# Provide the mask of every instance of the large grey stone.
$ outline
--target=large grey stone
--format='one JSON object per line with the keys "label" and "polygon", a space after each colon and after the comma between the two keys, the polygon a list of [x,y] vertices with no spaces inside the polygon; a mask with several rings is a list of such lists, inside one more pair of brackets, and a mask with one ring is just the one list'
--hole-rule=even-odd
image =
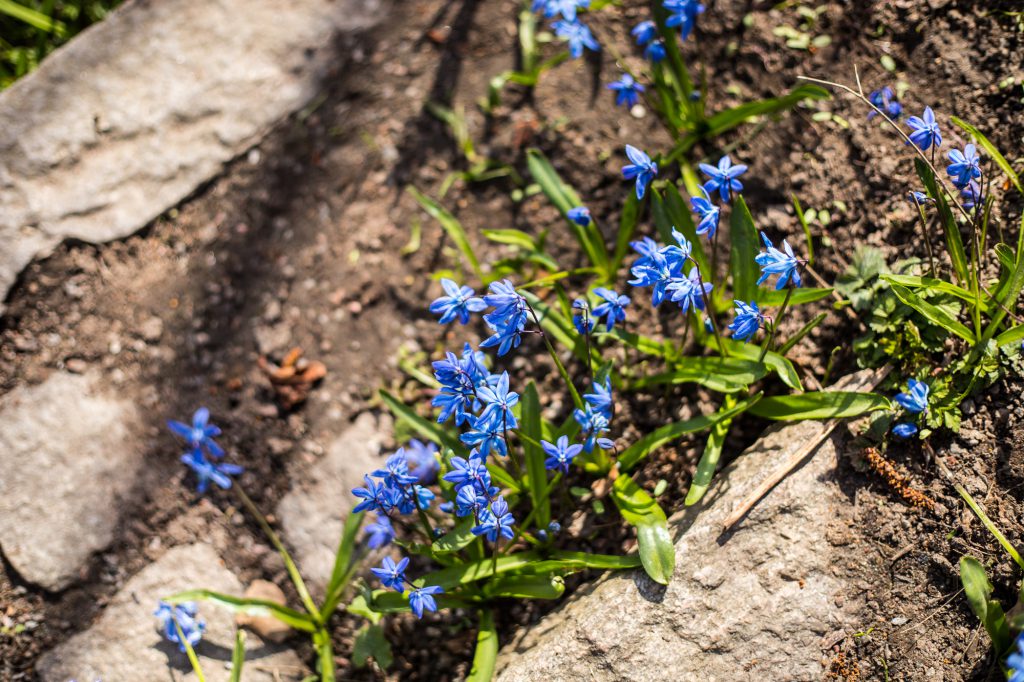
{"label": "large grey stone", "polygon": [[304,105],[316,94],[327,67],[339,65],[334,43],[339,31],[363,29],[384,15],[377,0],[194,0],[138,0],[125,5],[45,60],[39,69],[0,95],[0,241],[0,301],[28,261],[47,254],[65,237],[97,242],[129,236],[219,172],[224,163],[256,143],[276,122]]}
{"label": "large grey stone", "polygon": [[499,655],[499,682],[592,680],[611,681],[731,681],[739,680],[820,681],[822,636],[836,628],[843,616],[832,599],[844,587],[831,571],[831,548],[825,537],[833,506],[840,503],[841,494],[833,481],[837,455],[835,437],[826,440],[802,465],[772,490],[731,533],[723,533],[723,522],[737,506],[791,452],[824,432],[821,422],[804,422],[773,428],[721,473],[704,500],[669,519],[676,534],[676,572],[667,588],[653,583],[641,571],[612,574],[579,594],[506,646]]}
{"label": "large grey stone", "polygon": [[0,400],[0,549],[21,577],[50,590],[61,589],[73,581],[91,553],[104,548],[111,540],[118,518],[119,502],[130,495],[144,450],[130,429],[139,416],[133,404],[103,390],[102,375],[95,373],[80,376],[56,372],[40,385],[19,387]]}
{"label": "large grey stone", "polygon": [[[86,631],[76,635],[42,657],[37,666],[42,682],[66,682],[70,680],[196,680],[186,657],[175,645],[163,639],[152,614],[160,599],[187,589],[204,588],[236,595],[242,595],[242,585],[223,565],[216,551],[207,543],[175,547],[127,582],[113,598],[97,621]],[[203,639],[195,649],[208,682],[227,681],[230,673],[228,668],[236,630],[232,613],[210,603],[199,603],[199,615],[207,623]],[[303,679],[305,667],[288,647],[265,645],[253,634],[246,641],[246,664],[242,677],[248,682],[265,682]]]}
{"label": "large grey stone", "polygon": [[357,501],[351,493],[351,488],[363,485],[363,476],[382,465],[381,448],[391,433],[391,420],[387,417],[378,418],[365,411],[340,435],[330,445],[325,456],[315,464],[307,478],[295,486],[280,502],[277,509],[284,537],[294,550],[295,560],[314,587],[323,588],[330,577],[345,517]]}

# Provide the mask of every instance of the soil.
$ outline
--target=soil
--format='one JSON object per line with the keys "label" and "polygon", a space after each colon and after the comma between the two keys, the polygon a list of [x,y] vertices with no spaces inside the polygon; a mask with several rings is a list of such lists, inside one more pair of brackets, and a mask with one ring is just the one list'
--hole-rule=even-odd
{"label": "soil", "polygon": [[[356,61],[324,79],[321,96],[186,202],[129,239],[99,246],[66,242],[51,258],[31,264],[10,295],[0,329],[0,392],[40,381],[54,371],[102,367],[113,391],[126,392],[148,410],[153,445],[147,470],[114,544],[94,558],[80,583],[58,594],[47,594],[22,581],[6,564],[0,571],[0,680],[32,680],[38,655],[90,624],[119,585],[168,547],[203,537],[215,542],[243,582],[262,577],[285,585],[284,569],[255,526],[219,491],[196,500],[163,420],[187,416],[199,403],[210,406],[234,460],[247,467],[240,484],[268,511],[314,463],[324,444],[360,411],[379,408],[374,391],[385,384],[422,403],[423,392],[400,372],[397,360],[475,341],[478,328],[439,328],[426,307],[439,290],[430,273],[459,266],[453,246],[403,189],[409,183],[436,197],[447,173],[466,167],[444,125],[423,108],[427,100],[463,106],[479,153],[514,165],[525,176],[525,148],[539,145],[605,226],[616,225],[628,187],[618,176],[625,141],[653,151],[668,149],[669,139],[650,112],[640,118],[617,108],[603,85],[618,75],[610,50],[547,72],[534,92],[506,88],[503,104],[488,121],[474,106],[493,76],[516,65],[516,2],[415,0],[394,8],[384,25],[337,51]],[[867,88],[904,80],[904,106],[916,113],[926,105],[972,122],[1013,159],[1024,120],[1020,68],[1024,38],[1010,3],[904,2],[826,3],[811,33],[832,36],[831,45],[810,52],[787,47],[775,28],[801,24],[795,3],[711,2],[688,52],[704,69],[713,109],[783,92],[807,74],[850,83],[856,65]],[[836,517],[833,544],[845,552],[837,570],[859,588],[838,599],[863,600],[863,626],[858,634],[841,631],[822,643],[823,660],[844,679],[979,680],[995,673],[988,643],[960,590],[957,563],[965,552],[986,560],[997,595],[1008,608],[1017,592],[1012,564],[917,445],[897,445],[886,452],[910,483],[938,502],[933,512],[911,508],[850,448],[841,474],[852,505]],[[750,136],[729,136],[716,144],[739,143],[732,156],[749,165],[744,193],[760,228],[802,244],[789,197],[833,214],[829,226],[816,225],[816,271],[831,282],[859,244],[877,245],[892,257],[926,253],[905,193],[916,186],[911,159],[893,135],[863,120],[866,112],[846,97],[818,105],[853,125],[811,119],[815,109],[800,109]],[[1009,379],[972,400],[961,435],[935,438],[932,445],[1013,543],[1024,537],[1021,382]],[[564,268],[583,264],[554,210],[540,194],[513,202],[511,179],[483,183],[456,182],[442,201],[465,225],[484,263],[506,253],[480,237],[480,228],[551,229],[551,250]],[[396,662],[388,677],[412,680],[459,679],[468,669],[474,635],[472,618],[456,613],[388,620]],[[849,339],[861,332],[860,322],[834,310],[793,352],[808,383],[855,367]],[[666,421],[714,409],[713,396],[691,388],[626,398],[617,416],[626,442]],[[327,366],[327,375],[299,406],[283,408],[257,361],[262,355],[278,362],[293,345]],[[684,439],[646,462],[639,478],[650,490],[662,478],[670,484],[660,501],[670,513],[681,506],[701,443]],[[640,67],[627,30],[649,13],[641,3],[627,2],[587,17],[600,41]],[[634,540],[611,513],[581,517],[572,545],[613,552],[631,549]],[[507,366],[519,381],[538,377],[548,400],[557,394],[556,376],[537,345],[510,357]],[[380,679],[382,673],[355,669],[344,657],[357,622],[339,616],[335,632],[341,679]],[[539,619],[551,605],[511,605],[499,618],[503,642],[516,627]],[[639,291],[629,312],[645,333],[673,333],[675,321],[653,315]],[[736,453],[755,439],[765,424],[746,418],[733,429],[725,453]],[[802,307],[787,323],[793,330],[827,306]],[[423,225],[419,249],[406,249],[416,223]],[[695,149],[694,158],[718,158],[720,148]],[[880,65],[883,54],[895,61],[895,76]],[[1006,76],[1018,79],[1014,87],[997,87]],[[313,653],[295,639],[312,667]],[[654,233],[645,217],[640,233]]]}

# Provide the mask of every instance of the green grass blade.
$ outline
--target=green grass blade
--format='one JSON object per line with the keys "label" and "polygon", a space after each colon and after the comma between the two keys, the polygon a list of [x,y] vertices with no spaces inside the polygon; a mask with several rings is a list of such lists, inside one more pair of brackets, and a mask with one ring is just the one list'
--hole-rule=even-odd
{"label": "green grass blade", "polygon": [[[698,263],[703,273],[710,273],[709,260],[704,248],[704,243],[696,231],[696,227],[694,223],[688,200],[684,198],[675,184],[669,183],[665,188],[664,200],[667,214],[673,226],[689,240],[693,249],[691,255]],[[670,233],[665,241],[670,244],[674,242]]]}
{"label": "green grass blade", "polygon": [[830,93],[822,87],[809,84],[800,84],[783,96],[747,102],[736,107],[717,113],[708,120],[708,138],[716,137],[736,127],[745,123],[754,117],[779,113],[795,107],[801,102],[807,100],[824,100],[831,99]]}
{"label": "green grass blade", "polygon": [[490,609],[480,609],[479,614],[479,626],[475,651],[471,670],[465,682],[490,682],[494,674],[498,650],[498,638],[493,613]]}
{"label": "green grass blade", "polygon": [[53,34],[58,37],[64,37],[67,33],[66,26],[60,21],[12,0],[0,0],[0,13],[19,20],[43,32]]}
{"label": "green grass blade", "polygon": [[676,367],[668,371],[644,377],[630,384],[630,389],[639,390],[654,385],[675,385],[687,383],[697,383],[717,392],[732,393],[742,390],[764,377],[767,371],[765,365],[754,360],[726,357],[687,357],[680,360]]}
{"label": "green grass blade", "polygon": [[460,222],[437,202],[433,199],[420,192],[414,187],[410,185],[406,189],[420,204],[428,214],[440,223],[442,227],[455,244],[458,249],[468,261],[479,281],[483,283],[487,281],[465,231]]}
{"label": "green grass blade", "polygon": [[245,634],[244,630],[238,629],[236,633],[235,643],[233,649],[229,682],[241,682],[245,656]]}
{"label": "green grass blade", "polygon": [[814,260],[814,256],[812,234],[801,205],[797,196],[792,194],[792,200],[795,211],[804,233],[808,255],[808,264],[813,266]]}
{"label": "green grass blade", "polygon": [[701,500],[708,489],[713,478],[719,462],[726,437],[732,422],[732,417],[719,422],[712,427],[702,455],[699,462],[685,500],[687,506],[695,504]]}
{"label": "green grass blade", "polygon": [[[759,269],[755,259],[759,252],[760,241],[753,219],[742,195],[736,195],[733,205],[730,220],[731,262],[731,273],[733,277],[733,290],[735,298],[744,301],[752,301],[756,293]],[[710,276],[705,272],[705,279]]]}
{"label": "green grass blade", "polygon": [[629,249],[629,244],[634,234],[639,217],[640,209],[640,203],[634,192],[629,192],[622,210],[618,232],[616,236],[616,244],[611,271],[613,275],[617,274]]}
{"label": "green grass blade", "polygon": [[174,618],[174,624],[180,642],[185,648],[188,659],[192,668],[196,675],[198,682],[205,682],[205,677],[194,648],[188,640],[176,618]]}
{"label": "green grass blade", "polygon": [[957,221],[947,201],[945,194],[927,164],[917,157],[915,161],[915,167],[918,175],[927,189],[929,195],[935,201],[952,266],[960,284],[965,285],[970,283],[967,254],[964,249],[962,238]]}
{"label": "green grass blade", "polygon": [[523,448],[525,456],[528,479],[527,486],[530,495],[532,507],[535,511],[535,524],[540,528],[546,528],[551,521],[550,499],[547,493],[548,484],[544,450],[538,445],[542,437],[540,398],[535,384],[532,380],[524,390],[520,401],[521,411],[520,430],[529,440],[524,440]]}
{"label": "green grass blade", "polygon": [[798,343],[809,333],[826,319],[828,313],[821,313],[816,316],[791,337],[780,347],[778,351],[781,355],[785,355],[790,350]]}

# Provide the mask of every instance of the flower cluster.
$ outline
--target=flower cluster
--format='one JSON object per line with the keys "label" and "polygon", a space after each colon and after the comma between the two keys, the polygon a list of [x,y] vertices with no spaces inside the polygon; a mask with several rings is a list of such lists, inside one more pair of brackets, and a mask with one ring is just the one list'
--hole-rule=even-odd
{"label": "flower cluster", "polygon": [[[930,390],[928,385],[910,377],[908,381],[908,390],[895,395],[895,401],[910,415],[917,416],[927,411],[929,394]],[[914,422],[904,421],[893,426],[893,434],[900,438],[909,438],[918,432],[918,427]]]}
{"label": "flower cluster", "polygon": [[402,558],[397,564],[391,557],[384,557],[381,566],[372,568],[371,572],[379,579],[384,586],[400,593],[406,593],[406,584],[409,588],[407,595],[411,610],[418,618],[422,618],[424,610],[433,612],[437,610],[437,605],[434,595],[445,592],[441,586],[432,586],[418,587],[406,577],[405,572],[409,562],[408,558]]}
{"label": "flower cluster", "polygon": [[[690,310],[701,311],[705,309],[705,299],[712,291],[712,284],[702,281],[699,267],[692,257],[692,244],[679,232],[673,229],[673,236],[678,244],[663,246],[646,237],[642,240],[631,243],[632,248],[641,255],[631,268],[633,279],[628,282],[634,287],[652,287],[652,303],[655,307],[660,306],[666,295],[674,302],[678,303],[685,314]],[[685,276],[683,270],[689,261],[691,267]]]}
{"label": "flower cluster", "polygon": [[[869,101],[891,119],[896,120],[902,115],[903,109],[901,104],[898,100],[894,91],[890,86],[886,86],[874,91],[869,96]],[[872,110],[868,115],[869,120],[874,118],[878,115],[877,111]]]}
{"label": "flower cluster", "polygon": [[201,406],[193,415],[191,425],[171,419],[166,423],[172,432],[186,439],[188,443],[189,451],[181,456],[181,461],[194,471],[197,478],[197,492],[201,494],[205,493],[211,481],[223,489],[229,489],[232,484],[230,476],[242,473],[245,468],[231,463],[211,461],[224,457],[224,451],[213,439],[221,434],[221,428],[209,423],[210,410]]}
{"label": "flower cluster", "polygon": [[552,28],[557,36],[566,41],[571,57],[576,59],[582,56],[584,49],[599,51],[600,47],[587,25],[579,19],[578,10],[588,8],[591,0],[534,0],[531,8],[533,12],[539,12],[546,18],[553,19],[557,17],[562,17],[552,22]]}
{"label": "flower cluster", "polygon": [[[182,653],[186,652],[186,643],[193,648],[200,642],[205,628],[205,622],[197,618],[197,605],[193,602],[186,602],[172,606],[166,602],[160,601],[154,615],[160,620],[160,628],[167,640],[177,645]],[[181,635],[185,636],[183,641]]]}

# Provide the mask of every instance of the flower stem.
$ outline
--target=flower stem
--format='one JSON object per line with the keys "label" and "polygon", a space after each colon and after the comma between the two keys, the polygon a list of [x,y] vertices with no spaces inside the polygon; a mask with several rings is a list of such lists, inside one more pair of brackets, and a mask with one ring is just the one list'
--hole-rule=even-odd
{"label": "flower stem", "polygon": [[772,322],[770,330],[762,346],[758,361],[759,363],[763,362],[768,351],[774,340],[778,326],[780,325],[785,314],[794,289],[792,279],[787,289],[787,293],[781,306],[777,317]]}
{"label": "flower stem", "polygon": [[925,213],[923,205],[915,199],[914,203],[917,205],[919,214],[925,233],[925,242],[927,247],[930,265],[930,272],[932,277],[935,277],[937,270],[933,251],[932,242],[933,236],[930,224]]}
{"label": "flower stem", "polygon": [[528,307],[540,334],[544,341],[549,354],[554,362],[559,373],[565,382],[569,390],[576,408],[583,409],[583,401],[581,397],[565,367],[559,358],[547,335],[541,328],[540,321],[534,308],[527,303]]}
{"label": "flower stem", "polygon": [[704,286],[705,281],[698,262],[692,256],[688,256],[689,260],[693,263],[697,270],[698,276],[700,283],[700,291],[702,299],[704,303],[721,356],[725,357],[727,353],[720,335],[713,308]]}

